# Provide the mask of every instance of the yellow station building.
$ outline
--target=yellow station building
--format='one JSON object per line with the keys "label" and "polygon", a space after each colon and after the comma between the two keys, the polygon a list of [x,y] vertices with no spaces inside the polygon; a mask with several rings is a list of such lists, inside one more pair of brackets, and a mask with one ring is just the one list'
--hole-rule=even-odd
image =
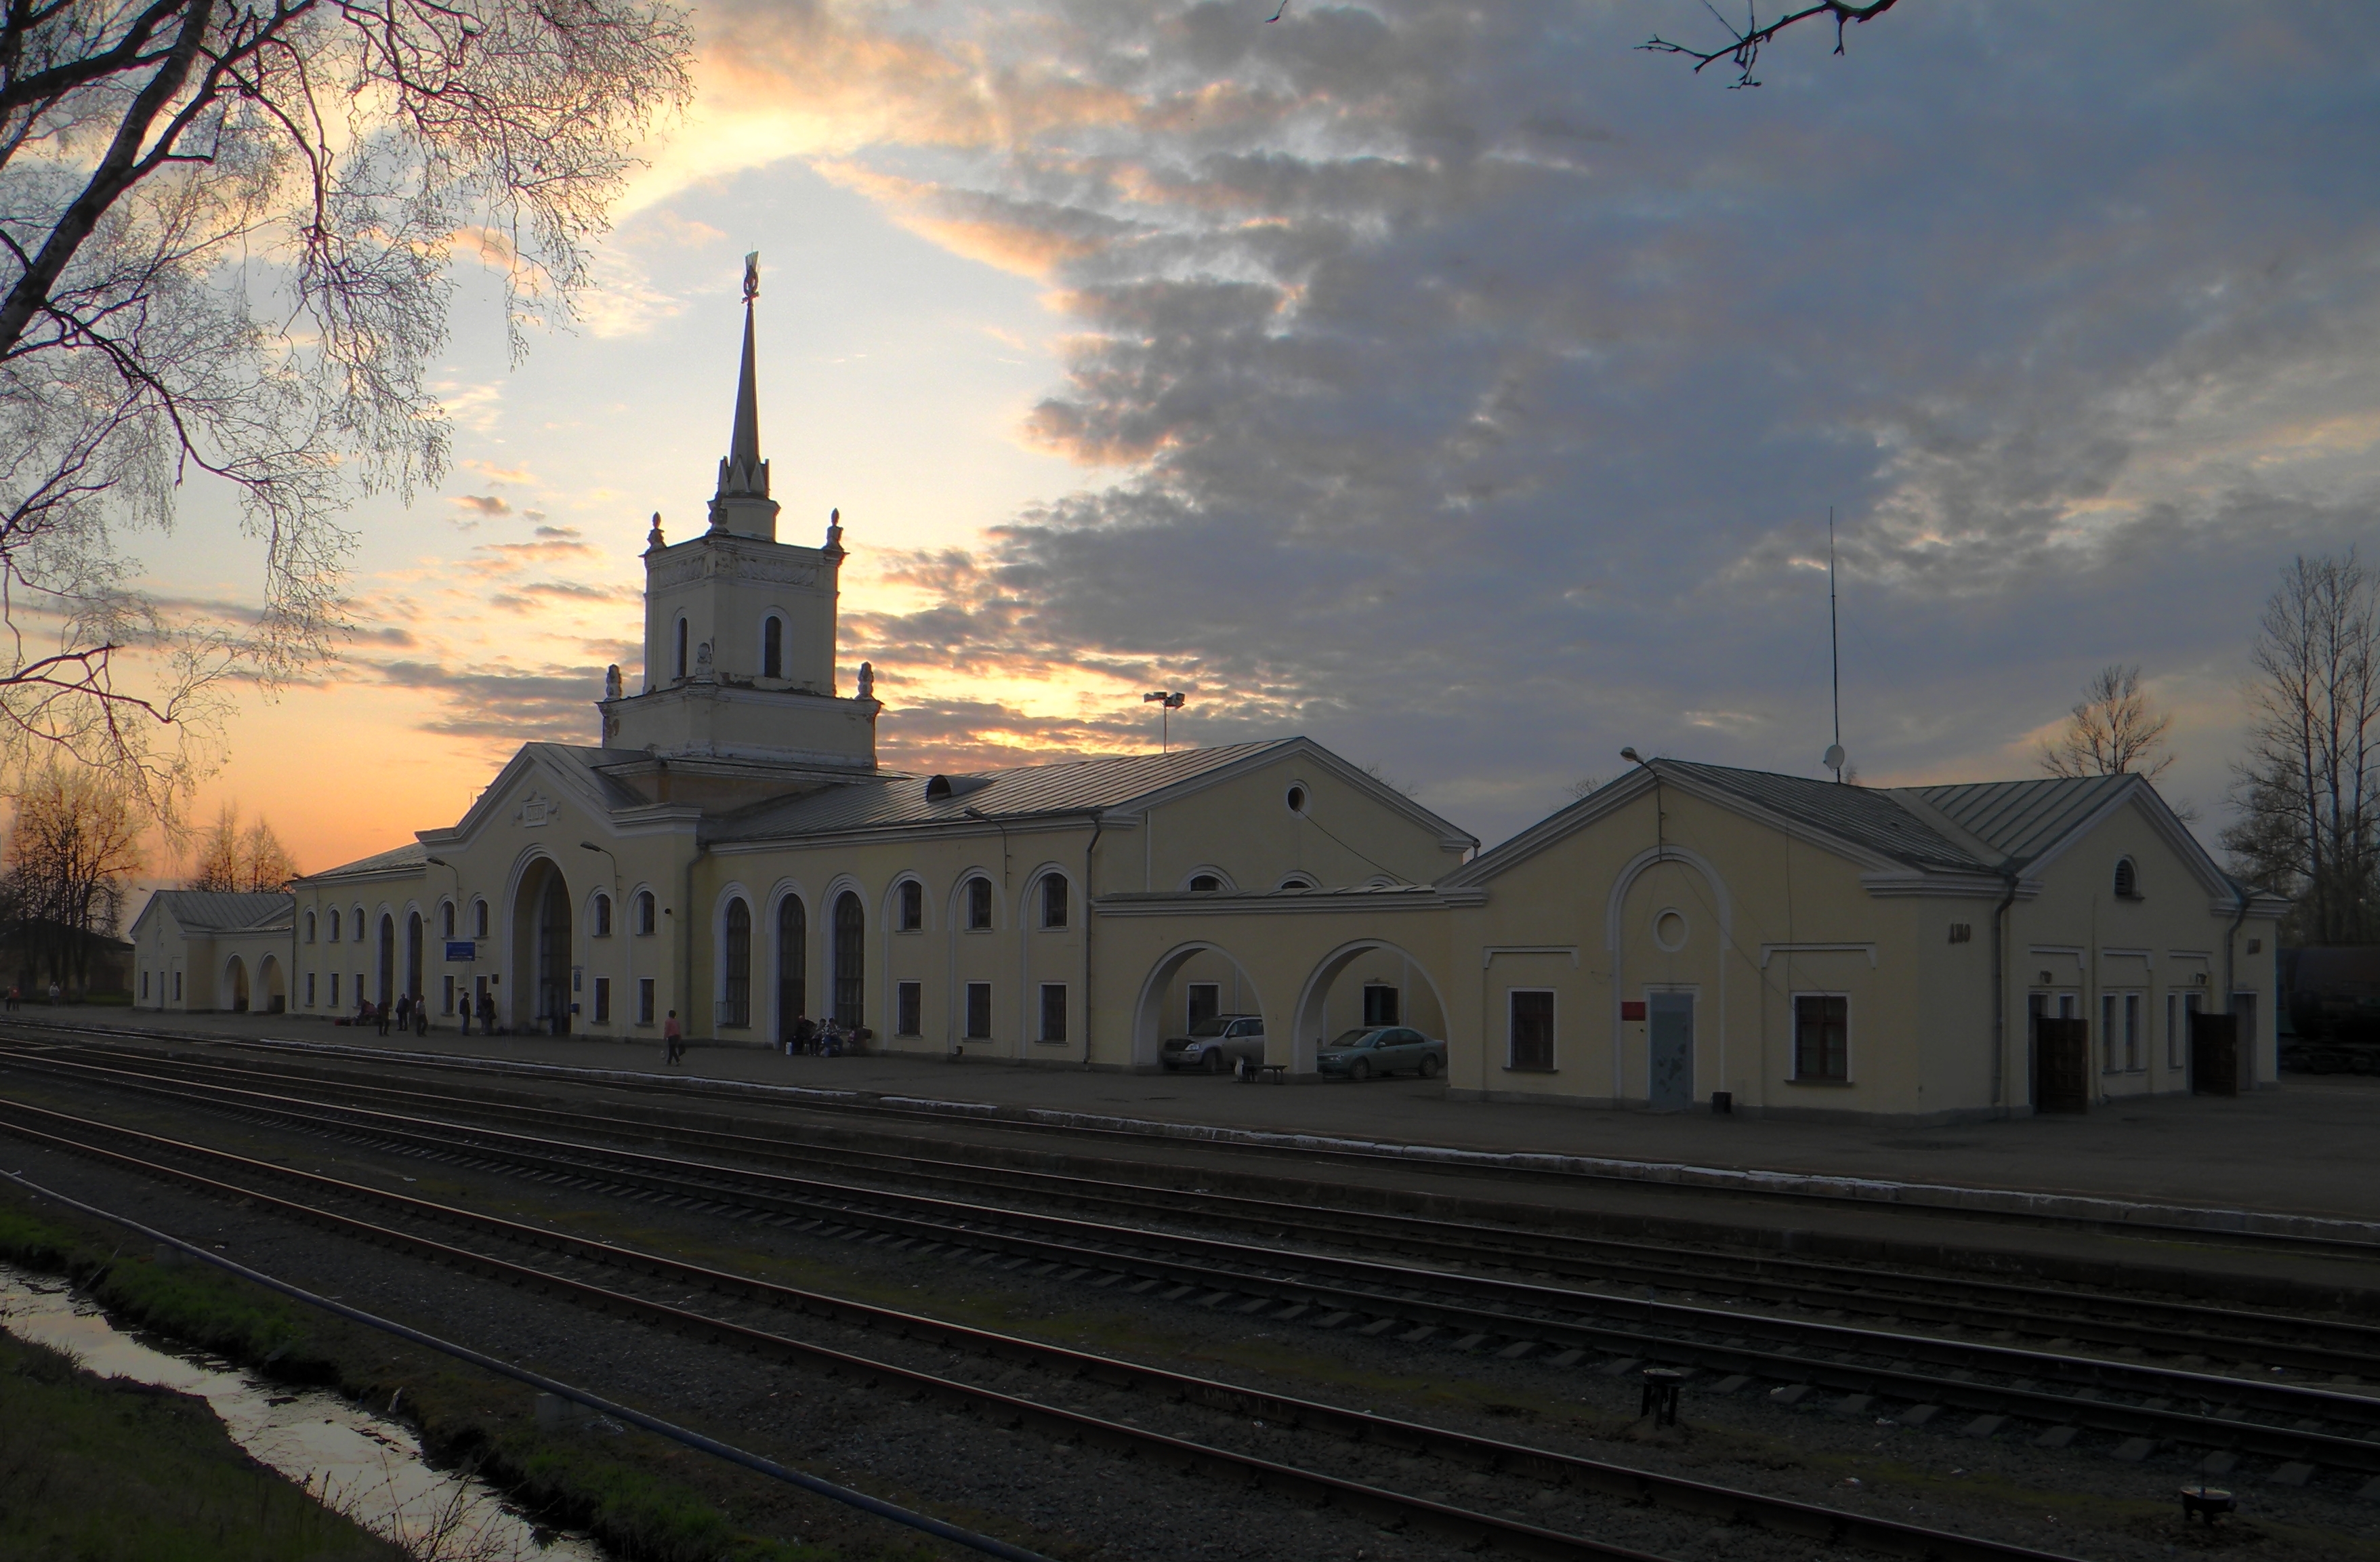
{"label": "yellow station building", "polygon": [[[1655,1107],[1930,1122],[2029,1112],[2036,1104],[2040,1018],[2085,1020],[2095,1097],[2190,1089],[2189,1015],[2229,1009],[2240,1016],[2239,1085],[2272,1083],[2277,902],[2232,882],[2140,776],[1876,789],[1657,758],[1484,854],[1470,835],[1305,738],[955,775],[904,775],[879,765],[872,668],[839,679],[835,629],[843,530],[831,519],[816,547],[783,541],[760,442],[749,299],[732,435],[702,533],[670,543],[656,515],[646,540],[644,675],[634,693],[612,668],[587,746],[526,744],[461,820],[390,851],[298,881],[284,959],[289,1013],[330,1018],[413,994],[444,1024],[483,997],[506,1031],[655,1038],[673,1010],[692,1039],[774,1045],[803,1015],[866,1030],[869,1050],[1026,1064],[1149,1070],[1196,1017],[1242,1014],[1262,1027],[1266,1059],[1305,1078],[1323,1041],[1363,1024],[1402,1024],[1447,1040],[1446,1086],[1456,1099]],[[198,1007],[235,987],[161,920],[140,947],[158,1007]]]}

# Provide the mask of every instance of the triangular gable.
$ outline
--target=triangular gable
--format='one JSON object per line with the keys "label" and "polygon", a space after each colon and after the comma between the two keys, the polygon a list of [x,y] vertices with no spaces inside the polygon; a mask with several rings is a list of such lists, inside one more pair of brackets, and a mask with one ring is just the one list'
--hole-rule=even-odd
{"label": "triangular gable", "polygon": [[1337,778],[1438,836],[1441,845],[1448,848],[1478,847],[1478,838],[1433,812],[1405,794],[1308,738],[1297,736],[1269,744],[1240,760],[1110,805],[1109,812],[1136,813],[1166,805],[1228,780],[1235,780],[1292,755],[1309,759]]}
{"label": "triangular gable", "polygon": [[418,831],[416,838],[425,845],[458,843],[466,847],[513,805],[515,790],[523,778],[536,773],[597,820],[610,821],[619,812],[600,778],[561,745],[534,743],[522,746],[452,828]]}

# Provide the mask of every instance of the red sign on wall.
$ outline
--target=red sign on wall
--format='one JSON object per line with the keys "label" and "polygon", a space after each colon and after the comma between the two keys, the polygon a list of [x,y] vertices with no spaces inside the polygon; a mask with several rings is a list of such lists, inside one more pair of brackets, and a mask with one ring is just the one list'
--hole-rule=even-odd
{"label": "red sign on wall", "polygon": [[1643,1001],[1622,1001],[1621,1007],[1621,1018],[1623,1021],[1641,1021],[1646,1019],[1646,1004]]}

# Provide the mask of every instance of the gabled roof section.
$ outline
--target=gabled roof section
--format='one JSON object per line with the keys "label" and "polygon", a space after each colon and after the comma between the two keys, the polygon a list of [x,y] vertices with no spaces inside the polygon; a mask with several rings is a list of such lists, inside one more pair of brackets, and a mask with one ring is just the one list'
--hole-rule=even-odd
{"label": "gabled roof section", "polygon": [[2003,858],[2028,861],[2047,852],[2114,800],[2118,794],[2143,781],[2135,774],[2099,776],[1961,784],[1900,788],[1944,815],[1958,827],[1986,844]]}
{"label": "gabled roof section", "polygon": [[429,854],[427,848],[417,842],[405,845],[305,877],[301,882],[319,884],[351,878],[361,878],[391,872],[420,867],[425,863]]}
{"label": "gabled roof section", "polygon": [[1769,812],[1801,822],[1836,838],[1909,867],[1924,870],[1974,872],[1996,864],[1930,826],[1898,802],[1892,789],[1876,789],[1826,780],[1661,759],[1653,764],[1666,778],[1672,776],[1743,799]]}
{"label": "gabled roof section", "polygon": [[181,890],[160,890],[153,893],[141,913],[142,921],[154,910],[171,915],[185,933],[219,934],[287,931],[293,922],[295,897],[285,893],[242,893]]}

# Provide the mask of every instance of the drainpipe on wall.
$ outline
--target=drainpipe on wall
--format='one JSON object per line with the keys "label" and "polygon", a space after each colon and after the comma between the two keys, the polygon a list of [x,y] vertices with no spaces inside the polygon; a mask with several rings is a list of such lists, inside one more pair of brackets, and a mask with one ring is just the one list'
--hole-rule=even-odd
{"label": "drainpipe on wall", "polygon": [[2005,1105],[2008,1038],[2007,934],[2004,923],[2017,894],[2017,873],[2013,869],[2004,868],[2000,871],[2008,892],[1996,908],[1992,927],[1993,1019],[1996,1045],[1994,1065],[1992,1104],[1996,1106]]}
{"label": "drainpipe on wall", "polygon": [[1087,1072],[1092,1064],[1094,892],[1092,883],[1092,872],[1095,850],[1104,828],[1104,816],[1094,815],[1095,828],[1086,847],[1082,897],[1083,907],[1083,1011],[1081,1022],[1083,1033],[1083,1065]]}

